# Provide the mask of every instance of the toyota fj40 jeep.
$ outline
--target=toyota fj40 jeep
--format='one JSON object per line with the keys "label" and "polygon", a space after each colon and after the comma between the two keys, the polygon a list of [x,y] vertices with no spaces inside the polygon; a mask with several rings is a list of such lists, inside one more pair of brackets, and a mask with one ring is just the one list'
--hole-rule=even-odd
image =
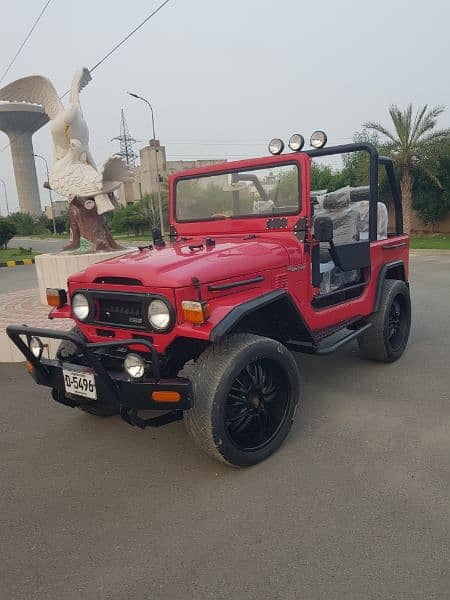
{"label": "toyota fj40 jeep", "polygon": [[[293,423],[301,390],[298,368],[291,351],[326,354],[357,337],[363,356],[388,363],[401,357],[408,340],[411,314],[408,281],[408,238],[402,230],[402,207],[391,161],[379,155],[374,146],[364,143],[302,151],[293,137],[295,152],[284,154],[281,140],[271,144],[273,156],[205,167],[175,174],[170,180],[170,244],[156,234],[153,245],[91,266],[68,278],[68,299],[64,290],[48,290],[49,304],[54,306],[49,318],[72,318],[76,325],[69,333],[23,326],[8,326],[7,333],[26,357],[29,371],[37,383],[51,388],[54,400],[96,415],[120,414],[128,423],[142,427],[157,426],[182,418],[195,441],[210,455],[234,466],[250,466],[268,457],[281,445]],[[311,161],[313,157],[356,152],[367,153],[370,181],[363,198],[350,188],[314,196],[310,191]],[[378,172],[384,170],[392,199],[392,231],[388,233],[387,206],[378,201]],[[62,339],[55,359],[44,359],[42,338]],[[161,411],[158,417],[142,418],[142,409]]]}

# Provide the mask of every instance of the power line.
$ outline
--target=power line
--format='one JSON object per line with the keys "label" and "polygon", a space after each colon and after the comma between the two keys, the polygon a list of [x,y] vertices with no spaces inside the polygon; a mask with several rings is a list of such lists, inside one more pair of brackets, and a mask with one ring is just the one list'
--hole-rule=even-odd
{"label": "power line", "polygon": [[89,70],[92,72],[106,60],[110,56],[133,35],[154,16],[169,2],[169,0],[165,0],[149,15],[137,26],[124,38],[117,44],[100,60]]}
{"label": "power line", "polygon": [[22,50],[36,27],[48,6],[52,0],[47,0],[47,1],[41,10],[37,18],[21,44],[18,49],[16,53],[10,62],[0,79],[0,85],[4,79]]}
{"label": "power line", "polygon": [[[142,27],[166,5],[170,0],[164,0],[159,6],[138,25],[129,33],[118,43],[102,58],[91,68],[89,69],[91,73],[96,69],[103,63],[120,47]],[[60,99],[64,98],[70,92],[69,88],[60,98]]]}
{"label": "power line", "polygon": [[[92,72],[96,69],[103,63],[120,47],[133,35],[165,6],[170,0],[165,0],[154,10],[139,24],[130,32],[119,42],[102,58],[89,70]],[[4,151],[10,146],[10,142],[0,149],[0,154]],[[70,88],[59,98],[62,99],[70,92]],[[45,8],[49,4],[51,0],[48,0]]]}

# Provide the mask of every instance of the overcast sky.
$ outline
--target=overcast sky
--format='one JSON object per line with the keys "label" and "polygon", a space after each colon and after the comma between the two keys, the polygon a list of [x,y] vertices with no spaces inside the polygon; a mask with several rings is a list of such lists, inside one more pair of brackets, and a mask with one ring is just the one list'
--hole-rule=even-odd
{"label": "overcast sky", "polygon": [[[120,108],[124,108],[132,135],[146,142],[150,137],[150,115],[146,105],[125,95],[129,89],[149,98],[154,104],[158,137],[166,146],[168,159],[257,156],[266,154],[267,140],[278,135],[286,140],[293,131],[308,135],[318,127],[327,131],[330,144],[348,141],[367,119],[386,122],[389,104],[449,104],[450,4],[447,0],[376,0],[326,0],[306,2],[302,0],[173,0],[93,74],[93,80],[82,93],[82,106],[91,130],[91,148],[97,163],[101,163],[118,148],[108,140],[119,134]],[[53,0],[3,84],[32,73],[48,76],[61,94],[68,89],[75,67],[93,65],[160,2],[140,0],[117,1],[105,0]],[[4,70],[43,5],[43,0],[3,0],[0,28],[0,74]],[[8,149],[0,155],[0,176],[7,181],[11,208],[18,208],[10,153]],[[51,159],[52,149],[48,125],[34,136],[34,150]],[[440,125],[450,127],[450,111],[445,112]],[[37,167],[40,184],[45,177],[41,163]],[[0,212],[5,213],[3,192],[0,188]],[[48,203],[47,190],[41,190],[42,205]],[[0,133],[1,148],[8,140]]]}

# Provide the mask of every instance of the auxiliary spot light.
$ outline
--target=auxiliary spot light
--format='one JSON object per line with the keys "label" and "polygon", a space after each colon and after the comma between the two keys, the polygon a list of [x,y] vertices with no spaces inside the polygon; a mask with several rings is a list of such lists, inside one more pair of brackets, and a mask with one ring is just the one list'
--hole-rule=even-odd
{"label": "auxiliary spot light", "polygon": [[300,134],[296,133],[291,136],[288,144],[290,149],[294,151],[300,151],[303,147],[305,142],[304,137]]}
{"label": "auxiliary spot light", "polygon": [[318,149],[322,148],[327,142],[327,136],[324,131],[320,130],[318,130],[312,133],[310,140],[310,144],[313,148]]}
{"label": "auxiliary spot light", "polygon": [[270,153],[274,155],[278,155],[282,153],[284,149],[284,143],[281,139],[277,138],[275,138],[270,141],[268,148]]}

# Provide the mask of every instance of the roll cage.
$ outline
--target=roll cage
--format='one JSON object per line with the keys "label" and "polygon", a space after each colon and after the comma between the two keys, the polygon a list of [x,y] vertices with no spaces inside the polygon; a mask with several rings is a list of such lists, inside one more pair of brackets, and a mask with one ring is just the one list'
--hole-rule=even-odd
{"label": "roll cage", "polygon": [[[288,217],[285,229],[294,229],[298,221],[298,216],[307,214],[306,206],[310,193],[310,180],[305,177],[303,172],[307,164],[307,159],[359,152],[366,152],[369,157],[369,241],[375,241],[377,237],[377,223],[378,179],[380,166],[385,168],[387,180],[389,184],[395,209],[395,217],[396,235],[403,234],[403,218],[400,192],[394,171],[393,163],[390,158],[379,155],[377,148],[369,142],[359,142],[315,149],[306,150],[261,158],[211,165],[206,168],[198,168],[171,175],[169,181],[170,216],[172,237],[175,237],[178,232],[182,235],[241,233],[252,231],[264,231],[272,228],[269,224],[270,218],[266,215],[256,215],[250,218],[246,217],[245,222],[239,225],[239,219],[235,219],[233,224],[216,221],[209,221],[207,225],[197,222],[184,222],[176,220],[175,209],[176,185],[179,180],[217,174],[239,174],[239,171],[253,168],[274,167],[294,161],[298,162],[300,169],[300,183],[299,188],[303,201],[297,215]],[[236,175],[235,181],[250,180],[249,175]],[[264,197],[265,193],[261,186],[254,181],[261,196]]]}

